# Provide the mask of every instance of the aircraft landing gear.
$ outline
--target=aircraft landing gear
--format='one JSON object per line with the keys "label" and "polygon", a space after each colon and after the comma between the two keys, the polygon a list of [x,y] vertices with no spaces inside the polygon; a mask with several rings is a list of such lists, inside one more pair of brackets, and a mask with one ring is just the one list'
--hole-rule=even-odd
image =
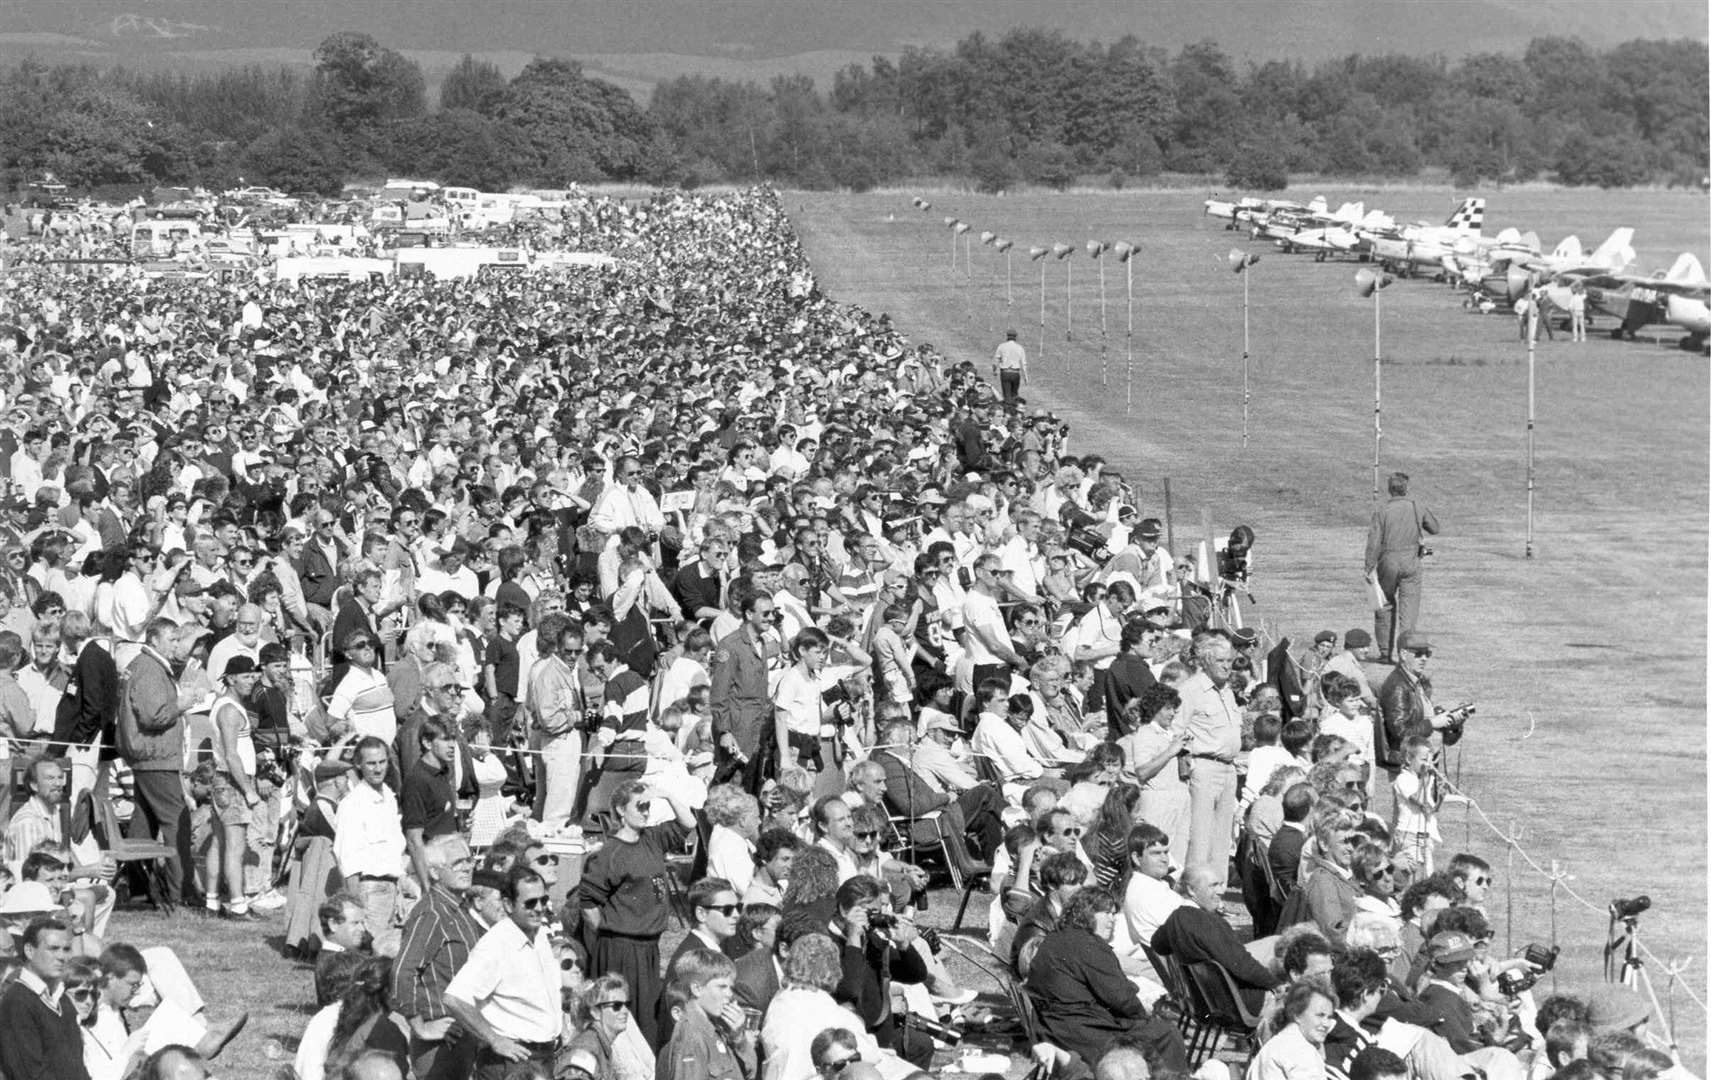
{"label": "aircraft landing gear", "polygon": [[1315,254],[1315,262],[1322,263],[1327,261],[1328,252],[1320,251]]}

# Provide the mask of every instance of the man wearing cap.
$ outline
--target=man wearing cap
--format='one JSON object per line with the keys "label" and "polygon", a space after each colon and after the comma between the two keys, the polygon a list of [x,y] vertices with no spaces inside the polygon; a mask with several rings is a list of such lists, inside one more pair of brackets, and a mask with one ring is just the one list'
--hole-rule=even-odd
{"label": "man wearing cap", "polygon": [[476,575],[467,565],[467,559],[471,551],[468,541],[461,535],[453,534],[443,547],[438,549],[438,566],[422,572],[417,582],[417,595],[431,593],[439,595],[450,590],[468,601],[481,593]]}
{"label": "man wearing cap", "polygon": [[1354,680],[1360,689],[1360,697],[1369,710],[1377,710],[1378,700],[1365,675],[1362,662],[1369,657],[1372,644],[1372,637],[1365,629],[1353,628],[1345,632],[1343,639],[1343,649],[1330,655],[1321,669],[1321,679],[1325,673],[1336,672]]}
{"label": "man wearing cap", "polygon": [[1451,1049],[1467,1063],[1484,1070],[1488,1076],[1524,1076],[1522,1067],[1509,1050],[1493,1044],[1489,1036],[1476,1026],[1472,1008],[1466,996],[1469,987],[1465,976],[1476,953],[1475,944],[1467,934],[1460,931],[1445,931],[1433,935],[1427,946],[1430,957],[1429,977],[1419,993],[1419,1002],[1437,1015],[1437,1022],[1431,1029],[1447,1041]]}
{"label": "man wearing cap", "polygon": [[[1169,599],[1174,588],[1167,573],[1171,567],[1171,558],[1159,545],[1163,524],[1156,518],[1142,519],[1130,535],[1127,544],[1104,565],[1099,576],[1100,581],[1109,582],[1122,575],[1127,577],[1135,587],[1139,601],[1145,608]],[[1124,507],[1129,513],[1133,514],[1132,508]]]}
{"label": "man wearing cap", "polygon": [[1382,685],[1379,694],[1382,722],[1375,747],[1375,755],[1381,764],[1393,772],[1401,766],[1401,745],[1406,738],[1417,736],[1431,740],[1435,748],[1454,745],[1460,741],[1463,731],[1461,724],[1431,701],[1431,682],[1425,673],[1434,648],[1426,635],[1418,631],[1409,631],[1398,636],[1395,668]]}
{"label": "man wearing cap", "polygon": [[1395,471],[1388,479],[1389,502],[1373,512],[1365,553],[1365,575],[1376,581],[1388,606],[1374,609],[1374,635],[1378,643],[1381,660],[1388,661],[1393,656],[1399,635],[1414,629],[1421,607],[1423,536],[1439,534],[1439,524],[1434,514],[1408,496],[1409,476]]}
{"label": "man wearing cap", "polygon": [[910,765],[932,783],[944,790],[959,792],[970,790],[980,783],[970,767],[971,756],[963,743],[961,755],[956,751],[962,740],[962,732],[955,718],[949,714],[930,708],[923,708],[921,723],[921,739],[915,746],[910,758]]}
{"label": "man wearing cap", "polygon": [[[253,693],[261,671],[254,657],[246,654],[232,655],[221,669],[224,687],[209,713],[215,728],[214,759],[217,770],[212,789],[212,804],[216,827],[205,860],[206,909],[233,920],[253,921],[243,883],[243,861],[247,846],[247,832],[254,812],[261,802],[255,783],[256,757],[246,701]],[[224,877],[229,900],[222,912],[219,900],[220,878]]]}

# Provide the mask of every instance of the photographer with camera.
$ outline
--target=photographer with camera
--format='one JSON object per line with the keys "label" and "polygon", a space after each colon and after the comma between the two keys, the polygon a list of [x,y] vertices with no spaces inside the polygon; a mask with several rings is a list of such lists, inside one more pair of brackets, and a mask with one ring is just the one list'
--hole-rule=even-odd
{"label": "photographer with camera", "polygon": [[1375,757],[1393,776],[1404,766],[1402,755],[1405,740],[1411,737],[1427,738],[1435,751],[1461,741],[1464,723],[1476,712],[1473,705],[1464,705],[1448,710],[1435,706],[1431,699],[1431,682],[1425,671],[1434,649],[1424,633],[1411,630],[1399,636],[1397,643],[1397,665],[1380,689],[1381,723],[1375,731]]}
{"label": "photographer with camera", "polygon": [[930,1022],[912,1016],[905,1022],[891,1008],[891,982],[923,983],[928,977],[927,965],[911,946],[918,934],[912,920],[893,914],[891,900],[881,884],[871,876],[859,875],[844,882],[836,892],[837,914],[829,926],[833,941],[840,947],[843,973],[833,997],[856,1013],[882,1048],[891,1050],[923,1070],[931,1065],[933,1054],[932,1036],[921,1028]]}

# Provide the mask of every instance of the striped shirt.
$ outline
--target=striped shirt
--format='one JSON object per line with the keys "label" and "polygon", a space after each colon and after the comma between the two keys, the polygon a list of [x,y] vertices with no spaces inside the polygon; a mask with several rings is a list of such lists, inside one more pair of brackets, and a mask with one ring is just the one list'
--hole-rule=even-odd
{"label": "striped shirt", "polygon": [[628,669],[621,669],[606,682],[600,741],[607,749],[608,759],[604,768],[609,772],[645,772],[646,750],[642,740],[647,730],[651,699],[649,681],[638,673]]}
{"label": "striped shirt", "polygon": [[398,958],[393,967],[392,1000],[395,1008],[405,1016],[430,1022],[449,1015],[444,1003],[444,991],[457,971],[462,968],[483,930],[443,885],[435,884],[421,903],[412,909],[404,924]]}

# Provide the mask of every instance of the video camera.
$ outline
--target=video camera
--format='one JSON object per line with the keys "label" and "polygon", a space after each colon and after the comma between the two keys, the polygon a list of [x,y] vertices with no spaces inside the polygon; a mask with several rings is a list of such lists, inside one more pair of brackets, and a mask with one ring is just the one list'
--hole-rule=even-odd
{"label": "video camera", "polygon": [[1506,996],[1513,996],[1531,988],[1542,975],[1552,970],[1560,952],[1560,945],[1547,947],[1537,944],[1529,944],[1523,951],[1522,956],[1532,966],[1532,970],[1509,969],[1498,975],[1499,988]]}

